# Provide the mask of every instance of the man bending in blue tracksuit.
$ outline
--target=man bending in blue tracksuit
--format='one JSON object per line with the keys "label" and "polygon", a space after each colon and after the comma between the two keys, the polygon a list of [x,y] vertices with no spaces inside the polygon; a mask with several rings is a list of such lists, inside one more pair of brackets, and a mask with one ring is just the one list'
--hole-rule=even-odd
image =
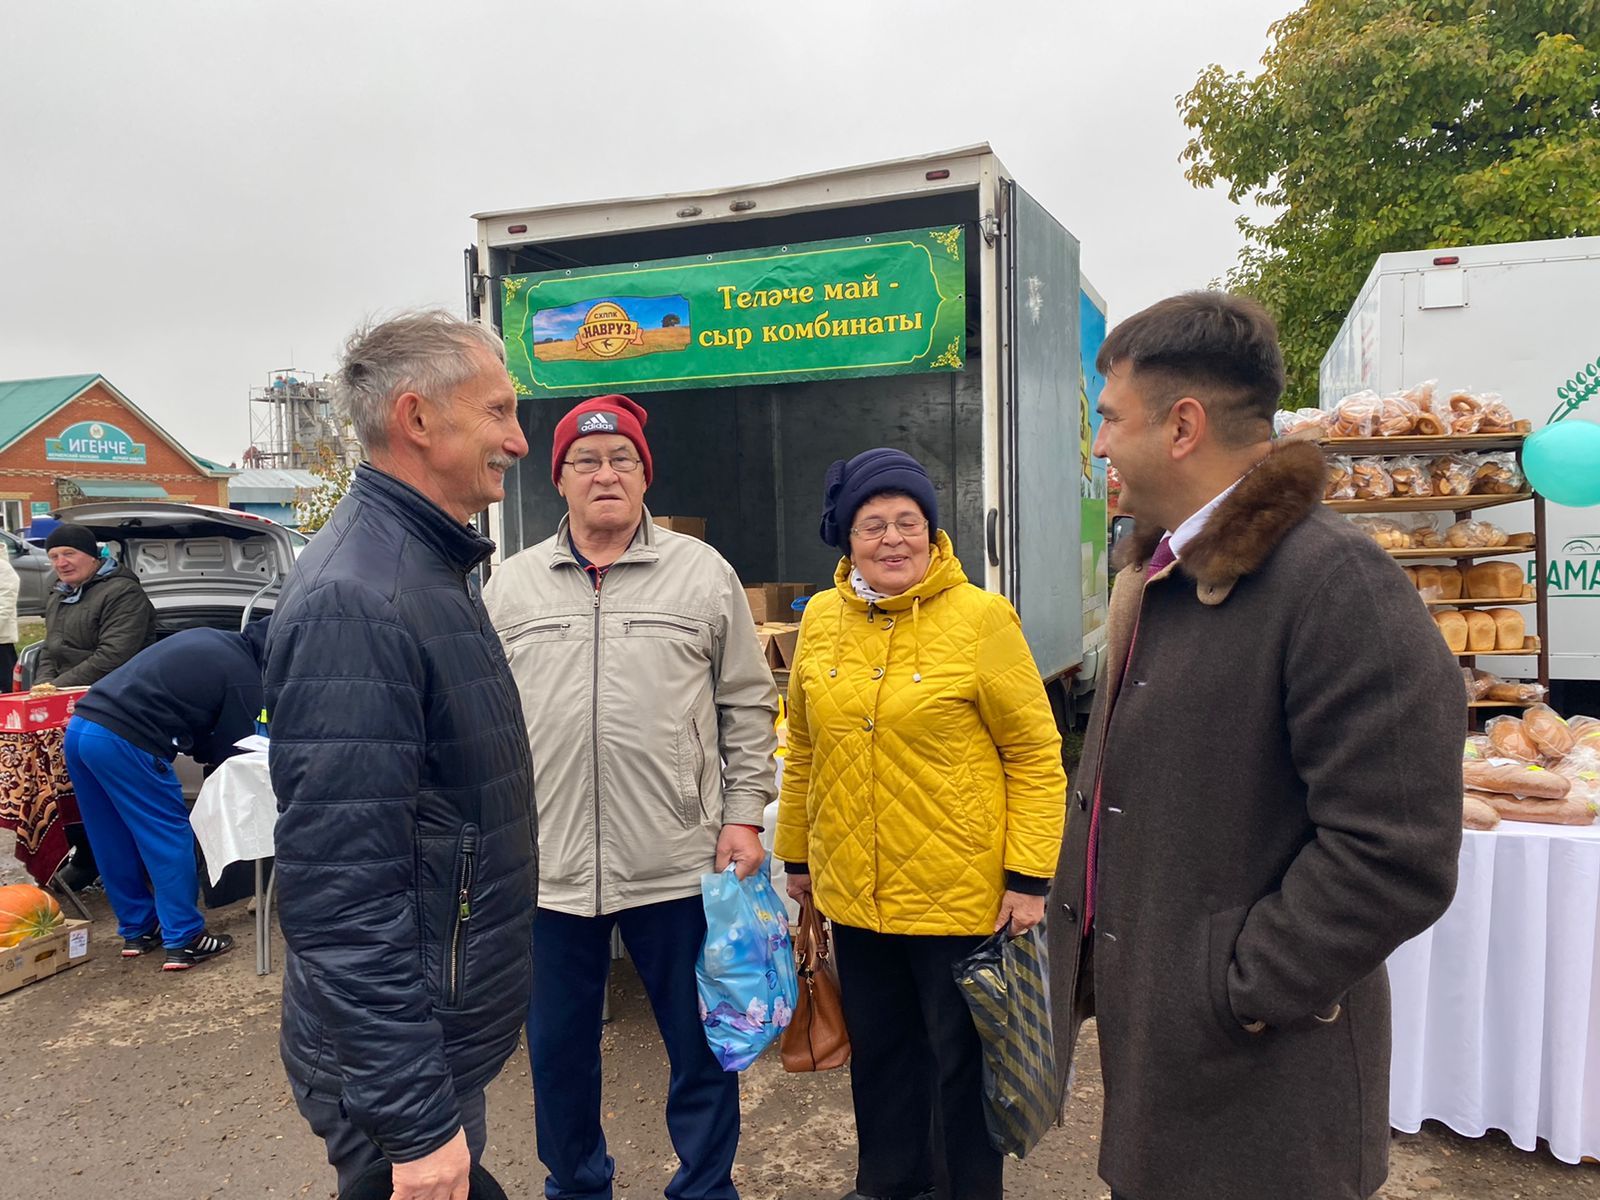
{"label": "man bending in blue tracksuit", "polygon": [[165,947],[164,971],[185,970],[232,948],[232,936],[208,932],[197,905],[198,880],[189,815],[173,764],[178,753],[187,753],[204,765],[214,765],[239,752],[233,743],[251,733],[263,702],[262,665],[268,620],[253,621],[242,633],[211,629],[190,629],[164,638],[94,684],[77,704],[65,736],[66,758],[82,819],[124,942],[122,956],[129,959]]}

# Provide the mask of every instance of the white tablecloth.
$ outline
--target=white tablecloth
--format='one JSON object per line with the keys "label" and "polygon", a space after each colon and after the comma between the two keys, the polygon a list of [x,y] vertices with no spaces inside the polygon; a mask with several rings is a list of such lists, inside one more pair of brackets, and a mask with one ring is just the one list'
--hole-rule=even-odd
{"label": "white tablecloth", "polygon": [[1530,1150],[1544,1137],[1556,1158],[1569,1163],[1600,1156],[1600,826],[1577,828],[1504,822],[1494,831],[1464,831],[1457,896],[1444,917],[1429,931],[1400,947],[1388,962],[1393,995],[1392,1126],[1415,1133],[1424,1119],[1437,1119],[1467,1137],[1501,1129],[1521,1149]]}
{"label": "white tablecloth", "polygon": [[222,870],[230,863],[271,857],[274,853],[273,833],[277,814],[275,798],[271,788],[267,751],[257,751],[229,757],[203,784],[191,814],[191,824],[203,850],[213,885],[219,880]]}

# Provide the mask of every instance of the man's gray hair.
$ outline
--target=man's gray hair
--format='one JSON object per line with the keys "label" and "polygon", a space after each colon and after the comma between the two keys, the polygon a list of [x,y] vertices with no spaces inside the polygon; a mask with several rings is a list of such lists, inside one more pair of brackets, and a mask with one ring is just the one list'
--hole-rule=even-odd
{"label": "man's gray hair", "polygon": [[388,448],[389,424],[395,399],[409,390],[437,405],[446,404],[455,390],[481,368],[478,352],[488,350],[498,362],[505,362],[504,344],[485,326],[459,318],[441,309],[411,311],[378,323],[367,323],[348,338],[335,380],[337,399],[369,456]]}

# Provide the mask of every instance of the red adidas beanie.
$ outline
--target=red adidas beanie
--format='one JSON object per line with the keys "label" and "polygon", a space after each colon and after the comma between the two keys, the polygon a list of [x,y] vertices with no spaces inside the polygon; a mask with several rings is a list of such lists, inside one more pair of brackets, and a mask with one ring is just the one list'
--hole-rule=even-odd
{"label": "red adidas beanie", "polygon": [[613,394],[586,400],[573,408],[559,421],[554,434],[552,465],[552,482],[559,483],[563,462],[574,442],[580,438],[594,434],[616,434],[627,438],[633,443],[641,459],[646,485],[650,484],[653,471],[652,457],[643,430],[648,418],[646,410],[633,400],[623,395]]}

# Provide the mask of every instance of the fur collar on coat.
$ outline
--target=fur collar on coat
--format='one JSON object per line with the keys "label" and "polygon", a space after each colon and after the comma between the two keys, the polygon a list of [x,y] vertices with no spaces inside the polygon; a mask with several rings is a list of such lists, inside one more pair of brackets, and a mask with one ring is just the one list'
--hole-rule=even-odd
{"label": "fur collar on coat", "polygon": [[[1212,514],[1201,533],[1188,546],[1177,568],[1197,582],[1203,602],[1220,604],[1238,580],[1258,570],[1285,536],[1323,501],[1328,467],[1322,451],[1314,443],[1290,442],[1278,445],[1243,478]],[[1133,532],[1118,549],[1114,564],[1120,571],[1134,566],[1141,572],[1166,531],[1152,524],[1137,521]]]}

